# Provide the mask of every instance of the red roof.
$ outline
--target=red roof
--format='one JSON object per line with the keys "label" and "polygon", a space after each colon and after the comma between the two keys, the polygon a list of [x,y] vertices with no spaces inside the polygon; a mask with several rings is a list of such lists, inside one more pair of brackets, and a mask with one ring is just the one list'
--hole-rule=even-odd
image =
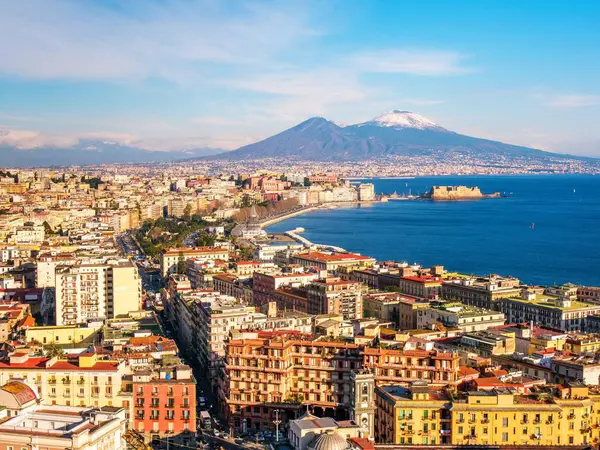
{"label": "red roof", "polygon": [[35,319],[30,314],[23,319],[22,320],[19,325],[19,328],[27,328],[34,327],[35,325]]}

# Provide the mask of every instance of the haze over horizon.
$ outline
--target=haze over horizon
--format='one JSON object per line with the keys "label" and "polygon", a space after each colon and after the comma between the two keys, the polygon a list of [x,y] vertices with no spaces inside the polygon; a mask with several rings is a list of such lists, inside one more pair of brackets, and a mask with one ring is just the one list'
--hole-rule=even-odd
{"label": "haze over horizon", "polygon": [[46,146],[72,147],[81,139],[109,140],[156,150],[207,147],[233,149],[265,138],[317,115],[339,123],[361,123],[392,109],[413,111],[448,129],[463,134],[562,153],[600,157],[600,47],[600,31],[596,25],[600,4],[595,2],[524,2],[426,1],[417,3],[376,1],[318,2],[132,0],[125,2],[114,0],[30,0],[0,4],[0,144],[27,149]]}

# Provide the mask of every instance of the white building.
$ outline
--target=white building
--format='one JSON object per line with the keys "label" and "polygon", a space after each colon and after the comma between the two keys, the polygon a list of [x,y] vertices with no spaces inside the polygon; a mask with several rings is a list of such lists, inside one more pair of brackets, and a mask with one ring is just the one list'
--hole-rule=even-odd
{"label": "white building", "polygon": [[76,265],[63,267],[59,267],[56,272],[55,318],[58,326],[84,323],[93,320],[126,316],[129,311],[136,311],[140,309],[141,303],[141,281],[136,267],[130,261],[124,260],[105,264]]}
{"label": "white building", "polygon": [[[127,422],[125,408],[107,407],[98,409],[81,407],[55,406],[38,407],[31,411],[25,411],[13,417],[8,418],[0,423],[0,447],[6,449],[56,449],[87,450],[98,449],[125,450],[127,446],[124,439]],[[6,410],[1,411],[6,414]]]}

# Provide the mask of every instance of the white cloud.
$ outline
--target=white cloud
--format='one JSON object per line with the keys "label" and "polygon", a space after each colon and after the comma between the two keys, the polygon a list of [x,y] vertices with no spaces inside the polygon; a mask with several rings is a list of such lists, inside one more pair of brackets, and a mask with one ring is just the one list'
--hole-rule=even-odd
{"label": "white cloud", "polygon": [[66,147],[71,147],[79,142],[79,140],[73,136],[58,134],[45,133],[37,131],[27,130],[0,129],[0,145],[11,146],[24,150],[47,146]]}
{"label": "white cloud", "polygon": [[600,105],[600,95],[578,94],[573,94],[569,95],[561,95],[555,96],[549,99],[544,104],[551,107],[569,109],[574,108],[581,108],[595,106]]}
{"label": "white cloud", "polygon": [[389,49],[366,52],[350,57],[348,62],[366,73],[388,73],[433,76],[457,75],[471,72],[475,69],[462,65],[468,57],[458,52],[417,49]]}
{"label": "white cloud", "polygon": [[236,3],[235,8],[229,8],[225,3],[207,0],[191,2],[178,0],[151,3],[145,0],[130,0],[118,3],[118,8],[111,8],[109,3],[96,2],[29,0],[0,3],[0,42],[0,72],[36,79],[49,79],[58,78],[92,80],[101,79],[123,79],[155,77],[178,81],[187,81],[203,74],[202,62],[239,65],[259,63],[288,48],[294,41],[314,35],[313,31],[305,25],[306,17],[302,9],[295,8],[293,4],[250,4]]}
{"label": "white cloud", "polygon": [[[0,146],[9,146],[23,151],[46,147],[65,148],[71,148],[87,141],[99,141],[115,143],[126,146],[132,146],[148,150],[165,151],[175,151],[190,148],[202,148],[207,147],[214,148],[233,149],[260,140],[259,136],[250,135],[228,136],[220,138],[209,136],[179,136],[174,138],[168,137],[154,137],[142,138],[133,134],[108,132],[90,132],[79,134],[65,134],[50,133],[42,131],[0,128]],[[84,151],[89,147],[81,146]],[[93,149],[94,145],[88,148]]]}

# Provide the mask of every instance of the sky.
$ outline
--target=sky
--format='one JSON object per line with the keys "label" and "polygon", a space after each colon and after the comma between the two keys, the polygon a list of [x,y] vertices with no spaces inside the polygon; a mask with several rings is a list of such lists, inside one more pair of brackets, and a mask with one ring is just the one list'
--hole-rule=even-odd
{"label": "sky", "polygon": [[0,0],[0,144],[27,149],[49,145],[70,147],[82,139],[110,140],[160,151],[194,147],[237,148],[275,134],[315,115],[348,124],[366,121],[388,110],[397,109],[414,111],[455,132],[554,151],[600,157],[600,1],[493,1],[281,0],[277,1],[179,0]]}

